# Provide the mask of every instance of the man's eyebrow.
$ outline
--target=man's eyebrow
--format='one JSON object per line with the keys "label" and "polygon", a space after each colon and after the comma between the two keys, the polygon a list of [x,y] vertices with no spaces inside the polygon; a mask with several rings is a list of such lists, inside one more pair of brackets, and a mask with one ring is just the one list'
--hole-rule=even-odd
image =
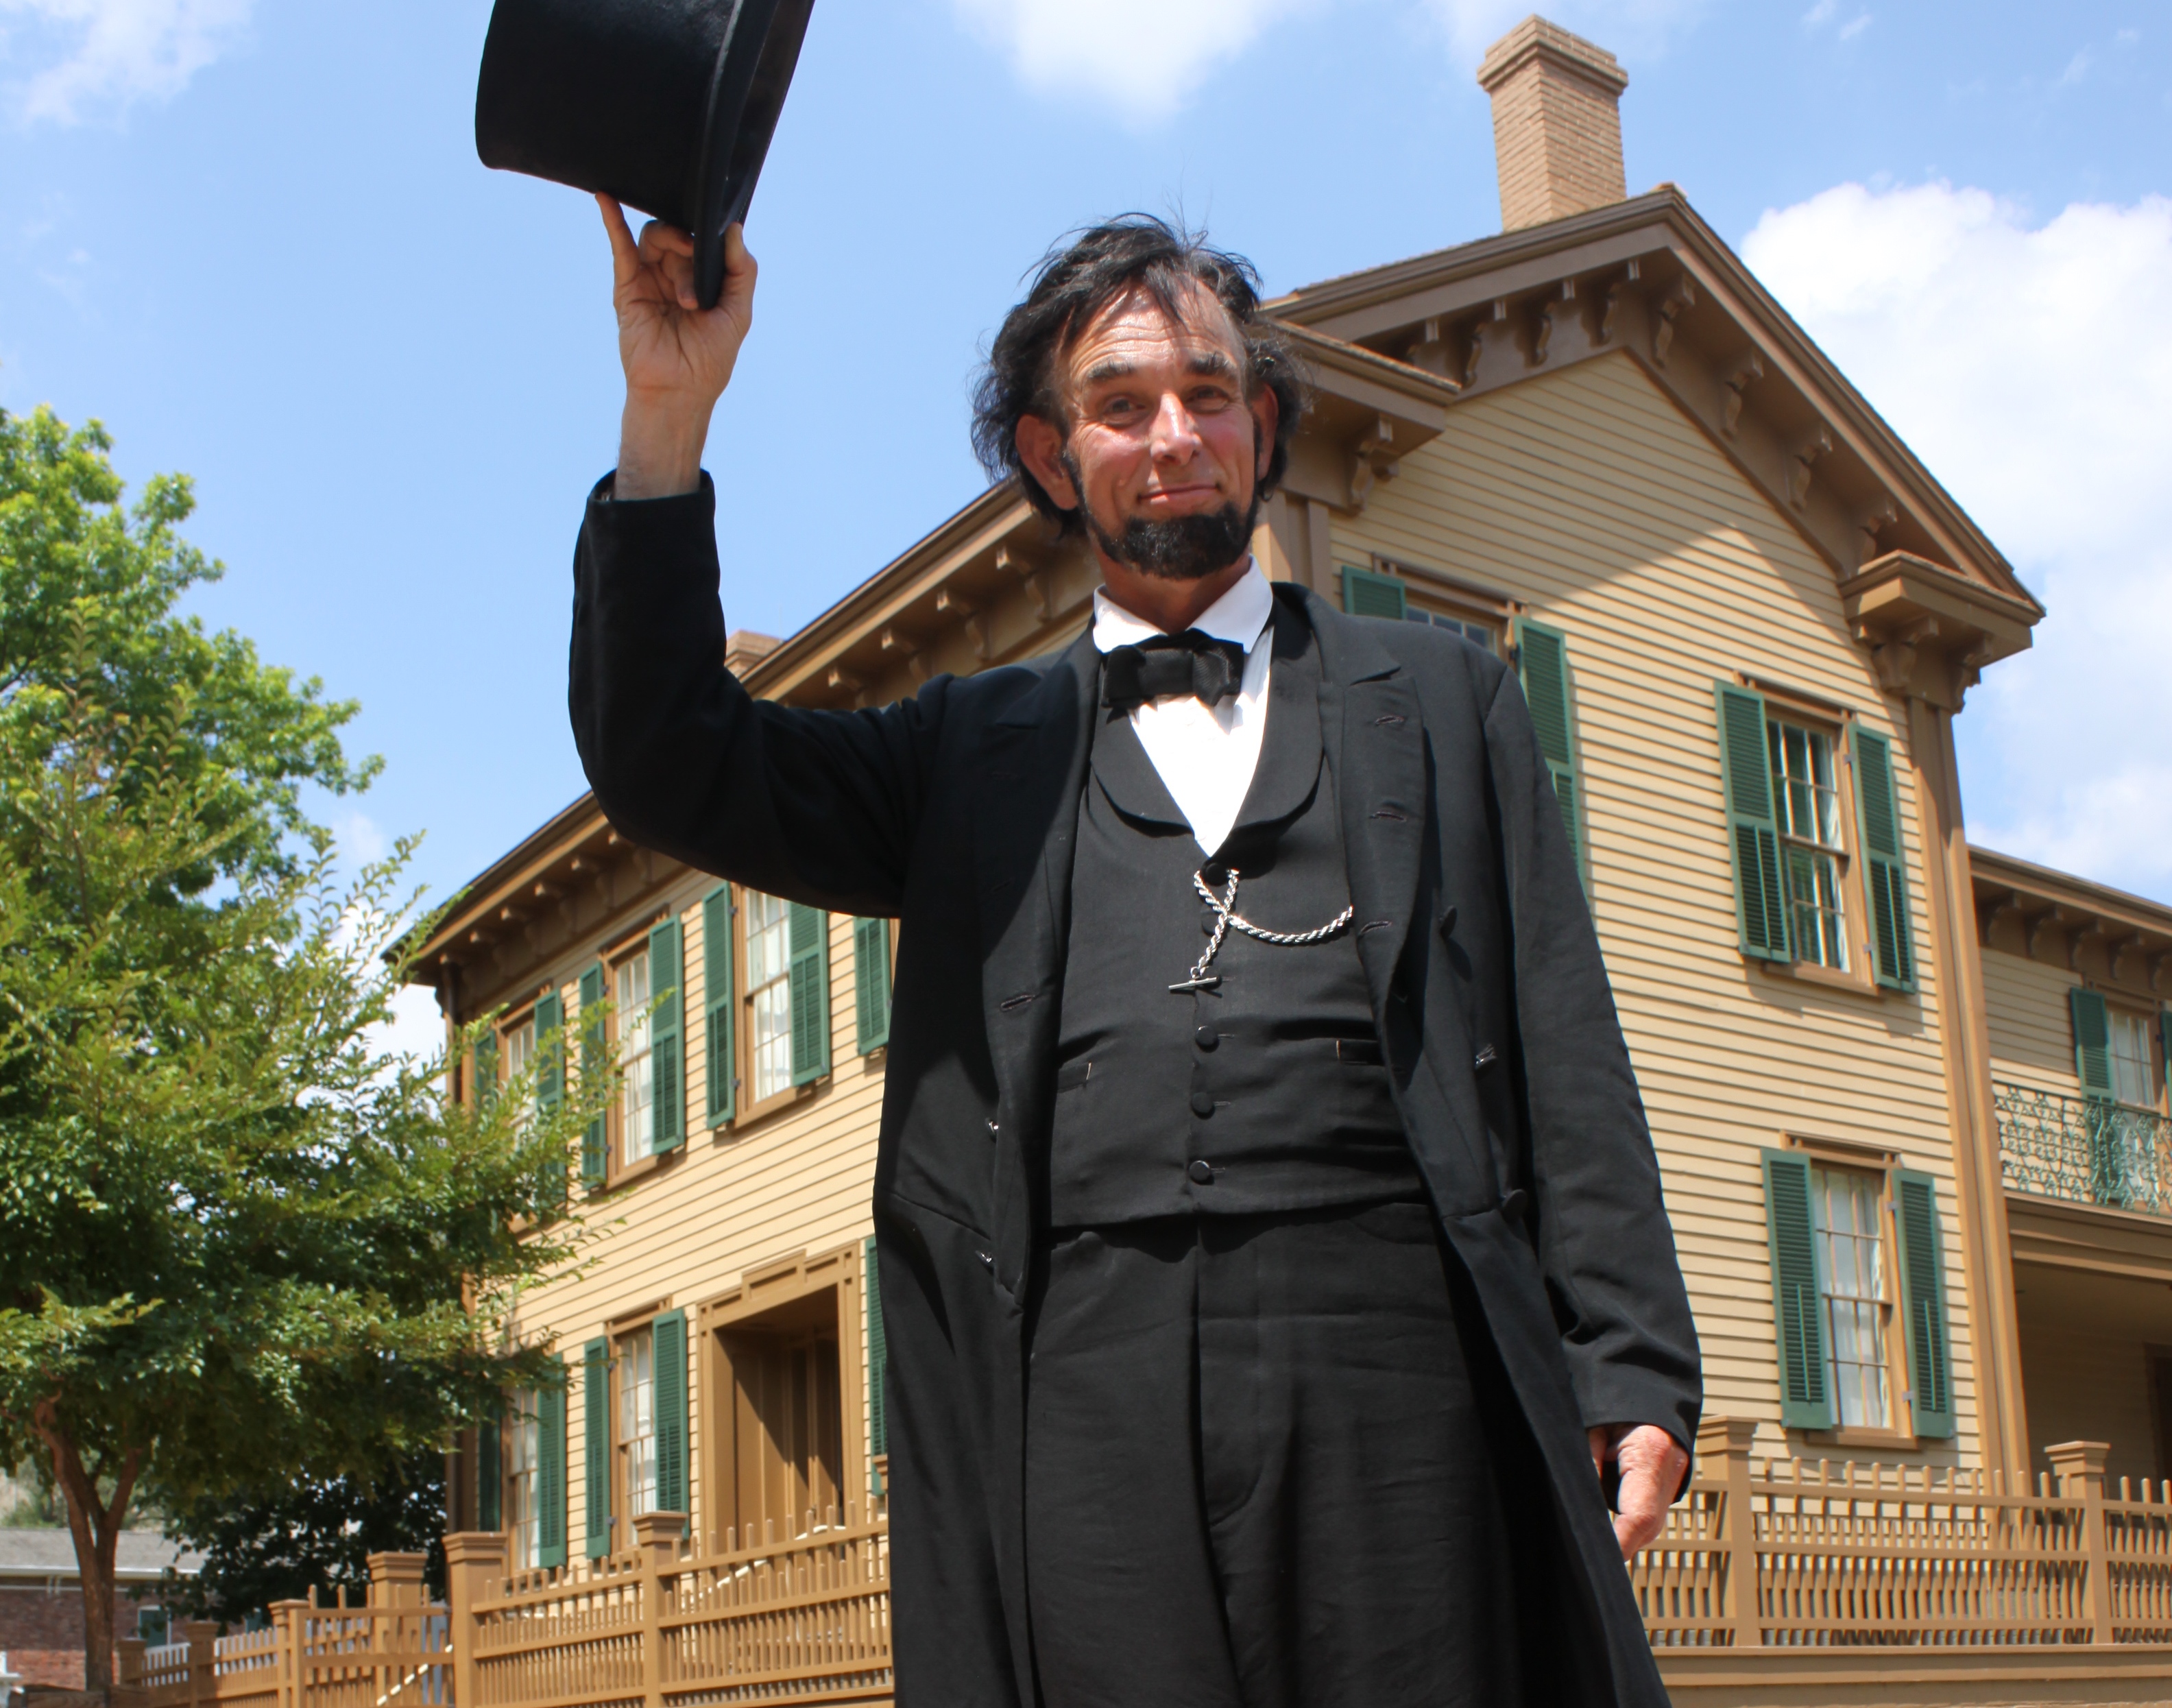
{"label": "man's eyebrow", "polygon": [[1189,371],[1194,374],[1234,378],[1237,373],[1236,366],[1224,352],[1216,349],[1199,351],[1191,356],[1187,365]]}
{"label": "man's eyebrow", "polygon": [[1131,377],[1137,372],[1136,364],[1119,358],[1103,359],[1089,368],[1080,379],[1080,384],[1089,386],[1109,380]]}

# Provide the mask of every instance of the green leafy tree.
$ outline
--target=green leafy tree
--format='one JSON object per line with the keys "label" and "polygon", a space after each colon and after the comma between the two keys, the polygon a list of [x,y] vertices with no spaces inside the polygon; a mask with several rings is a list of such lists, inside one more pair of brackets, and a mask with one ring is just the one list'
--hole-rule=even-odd
{"label": "green leafy tree", "polygon": [[171,1512],[280,1483],[348,1476],[369,1485],[545,1373],[545,1352],[513,1334],[508,1300],[519,1284],[574,1260],[578,1227],[563,1215],[567,1164],[588,1109],[570,1096],[540,1111],[525,1079],[492,1098],[449,1103],[445,1060],[384,1059],[374,1041],[407,971],[400,881],[412,842],[341,888],[329,835],[305,816],[305,790],[357,787],[369,771],[345,760],[336,733],[353,711],[258,660],[246,642],[176,615],[180,594],[213,571],[175,536],[189,508],[185,481],[159,481],[126,513],[97,428],[72,433],[44,414],[0,422],[0,1463],[32,1458],[62,1498],[83,1585],[88,1684],[110,1684],[116,1539],[140,1496]]}
{"label": "green leafy tree", "polygon": [[425,1586],[433,1596],[444,1594],[443,1538],[446,1519],[445,1457],[433,1448],[423,1448],[368,1479],[350,1475],[292,1480],[206,1501],[168,1520],[167,1534],[203,1555],[201,1567],[189,1577],[169,1570],[157,1595],[159,1603],[175,1614],[234,1624],[266,1613],[275,1601],[306,1599],[313,1590],[327,1603],[343,1587],[352,1602],[365,1597],[369,1580],[367,1555],[379,1551],[420,1552],[426,1556]]}

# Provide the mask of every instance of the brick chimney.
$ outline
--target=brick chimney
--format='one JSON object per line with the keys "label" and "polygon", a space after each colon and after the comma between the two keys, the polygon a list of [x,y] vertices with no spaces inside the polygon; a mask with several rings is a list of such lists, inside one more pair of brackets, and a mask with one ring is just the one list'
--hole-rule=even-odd
{"label": "brick chimney", "polygon": [[1622,201],[1626,195],[1617,101],[1628,80],[1614,56],[1604,49],[1533,14],[1490,47],[1477,73],[1477,81],[1491,97],[1504,230],[1515,230]]}

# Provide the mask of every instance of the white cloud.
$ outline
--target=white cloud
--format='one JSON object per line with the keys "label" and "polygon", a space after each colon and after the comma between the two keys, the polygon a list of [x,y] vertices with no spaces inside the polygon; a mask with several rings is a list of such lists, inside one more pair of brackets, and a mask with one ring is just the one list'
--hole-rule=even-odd
{"label": "white cloud", "polygon": [[1960,722],[1972,840],[2147,894],[2172,899],[2172,751],[2164,744],[2172,609],[2172,200],[2152,196],[2130,206],[2076,203],[2041,224],[1983,191],[1933,184],[1878,191],[1848,184],[1763,218],[1743,245],[1745,257],[2013,561],[2049,609],[2031,651],[1992,668]]}
{"label": "white cloud", "polygon": [[[1005,51],[1020,78],[1031,88],[1105,101],[1127,124],[1149,123],[1171,115],[1209,71],[1242,53],[1269,28],[1289,17],[1323,8],[1329,0],[952,0],[956,13],[968,27]],[[1655,44],[1667,26],[1694,19],[1710,0],[1556,0],[1546,14],[1571,30],[1624,38],[1629,46]],[[1465,68],[1475,68],[1486,47],[1530,13],[1534,0],[1395,0],[1402,10],[1428,15],[1447,32],[1454,59]],[[1625,40],[1605,43],[1619,51]]]}
{"label": "white cloud", "polygon": [[11,81],[10,93],[23,120],[76,123],[92,108],[121,110],[139,99],[170,99],[230,44],[248,19],[254,0],[0,0],[0,19],[27,18],[30,28],[0,34],[0,51],[11,64],[25,61],[34,67],[26,78]]}
{"label": "white cloud", "polygon": [[1859,15],[1841,28],[1838,33],[1838,39],[1844,42],[1854,40],[1869,27],[1872,21],[1872,15],[1867,12]]}
{"label": "white cloud", "polygon": [[1167,116],[1215,65],[1243,51],[1268,25],[1320,0],[1096,0],[1089,6],[1075,0],[954,0],[967,26],[1005,49],[1022,80],[1039,90],[1088,95],[1111,103],[1122,118],[1134,124]]}
{"label": "white cloud", "polygon": [[2065,88],[2077,85],[2083,79],[2093,63],[2093,54],[2085,47],[2076,52],[2054,83],[2054,88]]}

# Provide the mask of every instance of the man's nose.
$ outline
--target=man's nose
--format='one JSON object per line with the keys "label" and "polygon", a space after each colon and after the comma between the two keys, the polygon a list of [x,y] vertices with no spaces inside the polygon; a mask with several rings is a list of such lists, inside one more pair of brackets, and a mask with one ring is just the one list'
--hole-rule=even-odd
{"label": "man's nose", "polygon": [[1155,420],[1151,448],[1156,460],[1179,463],[1189,460],[1199,448],[1200,439],[1196,422],[1176,394],[1171,393],[1164,395]]}

